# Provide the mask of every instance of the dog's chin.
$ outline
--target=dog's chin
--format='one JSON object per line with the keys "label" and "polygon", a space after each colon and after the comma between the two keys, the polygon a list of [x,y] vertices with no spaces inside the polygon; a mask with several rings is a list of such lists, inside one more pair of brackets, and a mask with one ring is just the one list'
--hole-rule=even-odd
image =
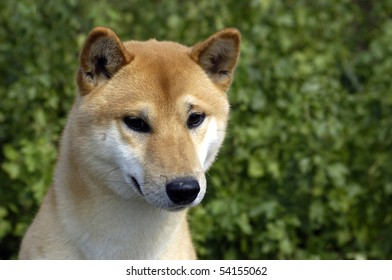
{"label": "dog's chin", "polygon": [[162,205],[150,203],[150,202],[146,200],[146,202],[156,209],[158,209],[169,212],[180,212],[186,210],[195,206],[197,206],[192,204],[182,205]]}
{"label": "dog's chin", "polygon": [[192,203],[184,205],[174,205],[176,204],[163,205],[154,203],[150,203],[144,196],[144,198],[148,204],[149,204],[156,209],[158,209],[169,212],[180,212],[196,206],[200,203]]}
{"label": "dog's chin", "polygon": [[169,212],[178,212],[182,211],[195,207],[199,205],[203,199],[201,198],[198,199],[188,204],[175,204],[170,201],[167,201],[162,204],[157,203],[154,205],[153,206],[160,209],[165,210]]}
{"label": "dog's chin", "polygon": [[177,205],[171,206],[166,208],[167,211],[172,212],[176,212],[181,211],[192,208],[200,204],[198,203],[190,203],[192,204],[182,205]]}
{"label": "dog's chin", "polygon": [[167,208],[162,208],[165,210],[169,212],[179,212],[189,208],[188,206],[175,206]]}

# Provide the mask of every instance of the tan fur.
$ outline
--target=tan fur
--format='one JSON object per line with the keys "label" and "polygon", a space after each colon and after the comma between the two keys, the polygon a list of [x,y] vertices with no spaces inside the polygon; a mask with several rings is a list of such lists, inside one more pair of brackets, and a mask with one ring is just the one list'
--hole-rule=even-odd
{"label": "tan fur", "polygon": [[[206,186],[205,173],[212,163],[224,138],[229,109],[226,93],[232,80],[232,76],[239,54],[240,35],[236,29],[225,29],[191,48],[172,42],[159,42],[152,40],[145,42],[130,41],[122,43],[111,29],[97,27],[90,33],[81,52],[77,81],[79,94],[69,115],[62,139],[53,184],[49,190],[39,211],[23,240],[19,257],[23,259],[196,259],[187,221],[187,209],[200,203],[204,195]],[[200,191],[195,199],[185,205],[176,205],[168,195],[166,186],[179,178],[193,178],[200,186]],[[128,116],[143,120],[151,129],[147,132],[140,132],[127,125],[124,118]],[[186,124],[192,113],[203,113],[205,118],[201,125],[191,129]]]}

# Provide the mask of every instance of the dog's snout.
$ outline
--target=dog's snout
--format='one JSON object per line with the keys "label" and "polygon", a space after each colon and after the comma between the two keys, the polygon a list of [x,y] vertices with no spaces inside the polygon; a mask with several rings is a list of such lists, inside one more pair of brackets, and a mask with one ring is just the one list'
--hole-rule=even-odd
{"label": "dog's snout", "polygon": [[197,196],[200,191],[200,187],[198,181],[192,178],[180,178],[182,179],[177,179],[170,182],[166,185],[166,191],[168,196],[173,203],[180,205],[185,205],[191,203],[195,200]]}

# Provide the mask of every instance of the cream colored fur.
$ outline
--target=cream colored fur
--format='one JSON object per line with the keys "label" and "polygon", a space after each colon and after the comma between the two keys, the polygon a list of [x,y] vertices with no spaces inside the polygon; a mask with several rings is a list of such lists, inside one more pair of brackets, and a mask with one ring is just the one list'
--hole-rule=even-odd
{"label": "cream colored fur", "polygon": [[[81,52],[77,79],[79,94],[70,113],[63,134],[53,182],[32,224],[24,236],[19,255],[20,259],[195,259],[196,255],[187,223],[187,209],[200,203],[206,192],[205,173],[214,160],[224,137],[229,109],[226,93],[229,88],[239,53],[240,35],[236,29],[226,29],[189,48],[173,42],[159,42],[152,40],[145,42],[130,41],[122,43],[111,29],[99,27],[91,31]],[[197,194],[189,200],[178,202],[170,196],[167,185],[179,179],[190,178],[198,185]]]}

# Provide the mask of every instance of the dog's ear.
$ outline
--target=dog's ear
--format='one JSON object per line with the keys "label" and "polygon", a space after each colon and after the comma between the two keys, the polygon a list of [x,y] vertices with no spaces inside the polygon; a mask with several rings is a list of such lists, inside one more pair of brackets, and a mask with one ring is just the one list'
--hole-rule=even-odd
{"label": "dog's ear", "polygon": [[216,84],[222,89],[226,91],[231,84],[233,72],[237,63],[240,51],[240,33],[237,29],[229,28],[216,33],[203,42],[197,44],[191,48],[190,55],[193,60],[197,62],[213,81]]}
{"label": "dog's ear", "polygon": [[132,61],[133,57],[125,49],[122,43],[115,33],[110,29],[102,27],[95,27],[89,34],[85,42],[80,55],[80,66],[77,75],[77,82],[79,89],[81,95],[85,95],[98,86],[104,83],[108,80],[122,67]]}

